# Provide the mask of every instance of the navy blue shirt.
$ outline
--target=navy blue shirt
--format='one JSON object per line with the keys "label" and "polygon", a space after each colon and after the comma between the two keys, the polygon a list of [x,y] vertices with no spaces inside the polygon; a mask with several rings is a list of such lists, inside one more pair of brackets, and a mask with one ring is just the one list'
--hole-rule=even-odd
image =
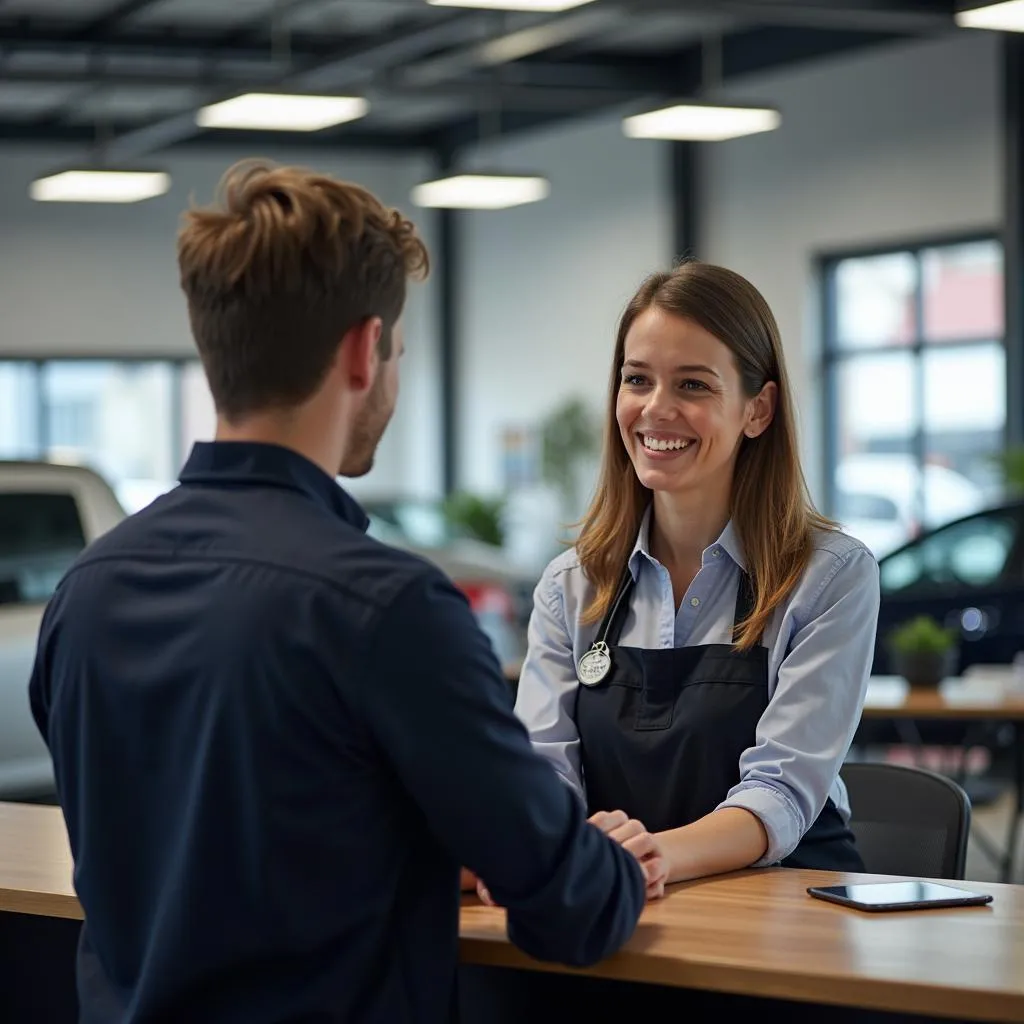
{"label": "navy blue shirt", "polygon": [[509,912],[509,938],[534,957],[583,965],[613,953],[631,934],[644,902],[643,878],[633,858],[583,820],[582,805],[531,747],[494,654],[463,597],[434,566],[365,536],[365,514],[327,474],[295,452],[267,444],[197,444],[175,489],[92,544],[66,575],[45,612],[30,690],[33,713],[51,752],[75,864],[74,884],[86,914],[77,966],[82,1024],[165,1022],[446,1022],[454,1019],[460,864],[475,870]]}

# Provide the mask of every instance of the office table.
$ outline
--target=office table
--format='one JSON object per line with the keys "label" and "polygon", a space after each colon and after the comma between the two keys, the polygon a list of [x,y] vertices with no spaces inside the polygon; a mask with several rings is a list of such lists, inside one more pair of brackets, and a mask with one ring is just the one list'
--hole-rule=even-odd
{"label": "office table", "polygon": [[[575,1000],[591,988],[605,1005],[614,992],[592,986],[627,985],[631,1007],[648,995],[682,1008],[702,993],[911,1014],[955,1020],[1024,1021],[1024,887],[983,883],[953,883],[994,893],[995,901],[986,907],[868,915],[807,897],[806,886],[874,877],[764,868],[674,886],[665,899],[648,905],[632,939],[619,954],[584,972],[535,962],[513,947],[505,935],[505,913],[465,896],[461,916],[460,960],[466,970],[480,969],[484,981],[467,977],[467,989],[494,986],[492,996],[510,1010],[525,978],[565,979]],[[0,976],[6,1007],[16,1006],[15,993],[40,984],[55,1008],[72,978],[75,935],[82,912],[73,891],[70,853],[59,809],[0,803]],[[532,1004],[529,1024],[543,1020],[544,1006]],[[65,1018],[56,1010],[34,1018],[56,1024]],[[466,1019],[499,1023],[496,1014],[472,1016]],[[21,1019],[11,1010],[4,1024],[20,1024]],[[39,1009],[36,993],[27,994],[34,1013]],[[65,992],[61,1009],[67,1015],[69,994]]]}

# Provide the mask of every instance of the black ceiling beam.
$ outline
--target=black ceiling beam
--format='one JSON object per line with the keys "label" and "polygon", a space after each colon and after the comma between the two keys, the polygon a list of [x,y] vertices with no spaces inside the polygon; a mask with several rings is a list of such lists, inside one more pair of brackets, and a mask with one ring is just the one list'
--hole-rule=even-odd
{"label": "black ceiling beam", "polygon": [[[0,51],[39,50],[60,53],[80,50],[85,43],[114,57],[150,57],[161,59],[173,58],[265,60],[269,57],[269,45],[251,41],[242,46],[246,37],[235,38],[222,34],[169,33],[164,29],[149,28],[94,39],[72,32],[60,33],[30,25],[6,26],[2,22],[3,8],[0,0]],[[289,40],[289,48],[296,57],[316,59],[348,46],[367,45],[367,36],[311,34],[292,34]]]}
{"label": "black ceiling beam", "polygon": [[534,54],[550,51],[607,33],[622,26],[627,18],[621,7],[598,4],[554,16],[542,16],[518,23],[519,27],[510,31],[473,40],[468,44],[416,62],[401,69],[399,77],[404,83],[415,86],[426,85],[462,76],[480,69],[494,68],[500,70]]}
{"label": "black ceiling beam", "polygon": [[[907,38],[906,34],[879,32],[845,32],[834,30],[784,27],[760,27],[727,35],[723,41],[722,77],[725,81],[746,75],[801,63],[879,44]],[[700,80],[701,52],[699,47],[690,47],[662,67],[662,87],[651,92],[650,101],[693,95]],[[475,117],[465,119],[432,134],[433,145],[437,151],[455,152],[480,142],[480,119]],[[501,115],[501,135],[507,135],[540,129],[564,119],[564,115],[548,112],[508,112]]]}
{"label": "black ceiling beam", "polygon": [[[477,97],[486,92],[511,101],[550,94],[555,99],[572,95],[617,98],[666,89],[675,79],[677,61],[673,60],[649,60],[637,65],[623,65],[612,62],[565,62],[557,65],[524,63],[516,66],[516,74],[506,74],[498,78],[485,74],[475,74],[413,89],[404,88],[386,75],[381,77],[379,86],[370,86],[367,92],[410,97]],[[0,81],[35,84],[69,84],[85,87],[105,87],[159,88],[197,85],[203,87],[233,89],[242,85],[237,76],[217,74],[215,67],[199,82],[195,77],[163,72],[125,71],[117,67],[91,66],[86,71],[72,62],[61,68],[0,67]],[[250,76],[244,84],[256,86],[273,81],[272,69],[264,76]]]}
{"label": "black ceiling beam", "polygon": [[[435,24],[415,30],[393,33],[374,45],[308,63],[303,67],[282,77],[277,83],[278,87],[300,89],[337,88],[364,86],[382,72],[448,46],[458,46],[482,32],[488,24],[480,16],[461,13],[440,17]],[[111,161],[130,160],[184,141],[194,136],[199,130],[195,123],[195,108],[189,109],[113,138],[103,149]],[[230,97],[235,91],[215,94],[212,89],[203,102],[214,102]]]}
{"label": "black ceiling beam", "polygon": [[71,37],[77,41],[90,40],[96,40],[109,32],[118,28],[125,20],[158,2],[158,0],[123,0],[110,10],[100,15],[72,32]]}
{"label": "black ceiling beam", "polygon": [[[519,83],[498,83],[459,80],[415,89],[405,89],[384,84],[363,90],[372,107],[374,103],[412,102],[427,99],[470,101],[475,104],[484,95],[487,101],[505,109],[529,111],[547,111],[568,113],[630,102],[651,92],[664,90],[668,79],[663,77],[657,84],[649,75],[644,88],[563,86],[556,87]],[[97,92],[105,88],[128,88],[138,90],[187,86],[191,84],[178,77],[111,72],[84,74],[73,71],[61,74],[28,70],[0,71],[0,82],[47,85],[62,84],[76,88],[76,99],[86,90]],[[228,87],[235,83],[214,80],[204,85]]]}
{"label": "black ceiling beam", "polygon": [[924,32],[954,27],[954,0],[681,0],[680,10],[706,10],[768,25],[843,29],[847,30]]}
{"label": "black ceiling beam", "polygon": [[[225,31],[218,34],[214,45],[219,47],[232,45],[247,40],[262,36],[272,29],[272,17],[288,17],[307,7],[324,5],[325,0],[290,0],[285,4],[279,4],[269,19],[266,15],[256,17],[240,25],[236,25]],[[296,34],[289,30],[289,41]]]}
{"label": "black ceiling beam", "polygon": [[675,78],[680,58],[650,55],[636,58],[615,54],[605,54],[592,57],[589,51],[586,56],[555,60],[548,57],[527,58],[501,68],[496,77],[493,69],[468,74],[457,80],[479,83],[482,88],[497,77],[502,83],[517,85],[528,85],[540,88],[586,88],[640,91],[660,90]]}
{"label": "black ceiling beam", "polygon": [[[494,113],[485,131],[478,116],[463,119],[435,131],[429,135],[431,147],[436,153],[445,154],[450,161],[457,163],[459,153],[472,146],[501,141],[513,135],[535,131],[567,120],[566,112],[550,111],[518,111],[502,110]],[[595,104],[590,111],[575,111],[572,117],[577,118],[585,113],[596,113],[607,108],[605,104]]]}
{"label": "black ceiling beam", "polygon": [[[736,32],[723,41],[723,76],[729,78],[771,70],[782,66],[802,63],[880,44],[914,38],[906,33],[874,31],[850,31],[813,28],[767,26]],[[699,60],[699,52],[695,52],[693,59]]]}
{"label": "black ceiling beam", "polygon": [[[412,150],[428,150],[432,148],[432,139],[425,133],[403,133],[361,130],[357,127],[342,126],[338,129],[309,134],[302,142],[303,149],[382,150],[408,152]],[[40,142],[88,144],[95,140],[95,131],[91,125],[60,124],[43,126],[36,122],[6,121],[0,120],[0,142],[14,142],[33,143]],[[202,146],[205,151],[221,148],[232,151],[247,147],[253,151],[279,149],[283,142],[278,132],[209,131],[203,136],[184,141],[181,145],[186,148]],[[112,128],[129,130],[131,126],[114,124]]]}

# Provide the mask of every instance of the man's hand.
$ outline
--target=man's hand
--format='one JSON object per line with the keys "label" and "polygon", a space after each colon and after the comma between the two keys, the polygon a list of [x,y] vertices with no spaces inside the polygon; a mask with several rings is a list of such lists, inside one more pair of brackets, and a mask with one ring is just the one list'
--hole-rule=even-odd
{"label": "man's hand", "polygon": [[486,906],[492,907],[496,907],[497,905],[489,891],[483,883],[484,882],[478,880],[476,889],[478,897]]}
{"label": "man's hand", "polygon": [[[647,831],[644,825],[636,819],[630,819],[623,811],[597,812],[588,820],[610,838],[616,841],[635,857],[644,872],[647,900],[660,899],[664,894],[668,871],[668,861],[656,837]],[[487,906],[493,907],[497,905],[484,883],[478,879],[476,885],[477,897]]]}
{"label": "man's hand", "polygon": [[657,839],[640,821],[628,817],[622,810],[608,812],[597,812],[588,820],[607,835],[619,843],[637,859],[644,873],[648,900],[661,898],[664,894],[669,869],[668,860]]}

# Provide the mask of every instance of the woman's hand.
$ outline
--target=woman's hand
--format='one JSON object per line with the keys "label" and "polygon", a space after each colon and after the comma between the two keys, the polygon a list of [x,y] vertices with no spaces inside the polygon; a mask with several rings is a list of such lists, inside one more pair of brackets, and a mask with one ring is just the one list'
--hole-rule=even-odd
{"label": "woman's hand", "polygon": [[663,897],[669,872],[669,861],[657,837],[647,831],[646,827],[638,820],[629,818],[623,811],[597,812],[588,820],[607,835],[619,843],[637,859],[644,873],[648,901]]}
{"label": "woman's hand", "polygon": [[[663,897],[668,876],[669,864],[658,838],[649,832],[642,823],[635,819],[631,819],[622,811],[596,813],[588,820],[610,838],[616,841],[635,857],[642,869],[645,877],[647,900],[653,900]],[[483,881],[476,879],[476,891],[479,899],[487,906],[496,907],[496,903]]]}

